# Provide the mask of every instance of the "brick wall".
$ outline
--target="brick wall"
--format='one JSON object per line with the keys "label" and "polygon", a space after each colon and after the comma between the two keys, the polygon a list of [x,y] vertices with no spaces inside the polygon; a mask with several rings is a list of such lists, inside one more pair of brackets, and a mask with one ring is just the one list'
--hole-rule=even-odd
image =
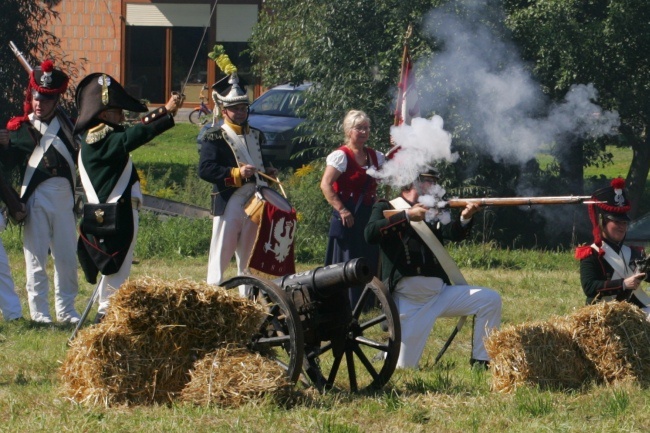
{"label": "brick wall", "polygon": [[80,74],[80,79],[91,72],[104,72],[114,77],[121,82],[120,69],[120,54],[122,41],[121,30],[122,21],[121,12],[121,0],[105,0],[101,1],[81,0],[66,0],[61,2],[53,8],[60,14],[59,19],[50,26],[50,30],[61,39],[61,50],[67,54],[69,60],[73,61],[79,66],[83,65],[81,59],[87,59]]}

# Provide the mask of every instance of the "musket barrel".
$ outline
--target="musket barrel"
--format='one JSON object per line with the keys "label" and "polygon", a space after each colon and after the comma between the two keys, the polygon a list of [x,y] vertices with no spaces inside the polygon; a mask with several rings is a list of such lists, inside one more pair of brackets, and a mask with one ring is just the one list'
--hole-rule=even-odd
{"label": "musket barrel", "polygon": [[23,67],[28,73],[31,73],[33,69],[30,64],[24,56],[23,54],[13,42],[14,41],[9,41],[9,45],[12,51]]}
{"label": "musket barrel", "polygon": [[495,198],[460,198],[450,199],[443,203],[447,203],[443,207],[455,208],[467,206],[468,203],[475,203],[484,206],[521,206],[542,205],[565,204],[590,204],[594,203],[591,196],[550,196],[548,197],[517,197]]}

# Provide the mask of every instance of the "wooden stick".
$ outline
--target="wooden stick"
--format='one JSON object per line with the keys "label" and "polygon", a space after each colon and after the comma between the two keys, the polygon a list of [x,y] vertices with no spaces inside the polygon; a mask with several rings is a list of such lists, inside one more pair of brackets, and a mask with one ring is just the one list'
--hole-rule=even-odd
{"label": "wooden stick", "polygon": [[[273,182],[277,183],[279,187],[284,198],[287,198],[286,192],[285,192],[282,184],[279,179],[275,178],[264,173],[258,170],[256,173],[264,178]],[[246,165],[246,164],[240,162],[239,165],[240,167]]]}

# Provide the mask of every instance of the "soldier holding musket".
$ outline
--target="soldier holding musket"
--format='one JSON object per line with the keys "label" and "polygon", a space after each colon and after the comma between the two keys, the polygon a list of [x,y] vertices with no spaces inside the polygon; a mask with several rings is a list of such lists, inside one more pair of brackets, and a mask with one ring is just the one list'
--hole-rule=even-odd
{"label": "soldier holding musket", "polygon": [[589,204],[589,214],[592,224],[594,242],[590,245],[583,245],[576,248],[575,257],[580,260],[581,285],[586,296],[586,303],[618,300],[631,302],[650,314],[650,299],[640,286],[647,275],[637,267],[643,256],[642,249],[628,246],[624,244],[630,219],[627,213],[631,207],[626,195],[624,178],[616,178],[608,186],[595,191],[592,195],[593,202]]}
{"label": "soldier holding musket", "polygon": [[28,303],[32,320],[43,323],[52,323],[48,300],[49,285],[46,270],[48,255],[50,250],[54,261],[55,308],[57,321],[65,323],[75,323],[79,321],[79,315],[75,309],[74,302],[78,291],[77,262],[75,253],[76,231],[76,218],[74,212],[74,192],[76,176],[75,162],[78,147],[72,134],[69,118],[56,112],[60,97],[67,89],[69,78],[63,71],[54,68],[53,61],[47,60],[30,72],[24,107],[24,115],[10,119],[5,130],[0,130],[0,160],[6,170],[17,169],[23,178],[19,197],[26,205],[27,216],[24,220],[23,238],[26,266]]}

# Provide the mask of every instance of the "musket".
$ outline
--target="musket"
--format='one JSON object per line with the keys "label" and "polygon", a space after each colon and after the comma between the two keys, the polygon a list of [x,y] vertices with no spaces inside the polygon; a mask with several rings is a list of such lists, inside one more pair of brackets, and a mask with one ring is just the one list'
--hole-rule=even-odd
{"label": "musket", "polygon": [[32,68],[30,64],[24,56],[23,54],[13,42],[14,41],[9,41],[9,45],[14,54],[18,60],[25,70],[29,73],[31,73],[33,69]]}
{"label": "musket", "polygon": [[495,198],[453,198],[446,201],[441,201],[438,207],[447,208],[454,208],[465,207],[470,203],[475,203],[481,206],[520,206],[543,205],[570,204],[594,204],[599,202],[594,200],[589,196],[550,196],[546,197],[517,197]]}

